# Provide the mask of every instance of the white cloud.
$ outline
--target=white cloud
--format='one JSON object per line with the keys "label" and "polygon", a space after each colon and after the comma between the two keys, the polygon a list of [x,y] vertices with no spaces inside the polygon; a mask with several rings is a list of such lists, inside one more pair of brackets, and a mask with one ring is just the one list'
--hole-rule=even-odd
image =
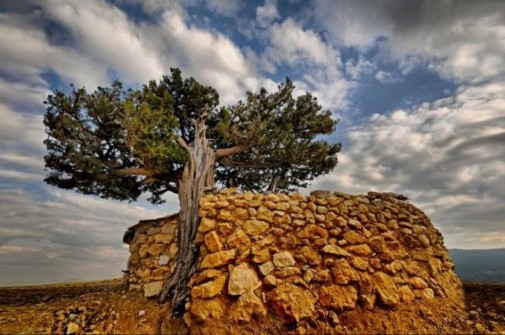
{"label": "white cloud", "polygon": [[78,51],[91,59],[95,59],[107,67],[111,67],[121,74],[131,82],[145,82],[151,79],[160,77],[163,73],[164,67],[160,63],[156,53],[145,47],[143,40],[148,36],[142,36],[140,28],[129,21],[125,13],[105,2],[91,1],[81,2],[51,1],[46,3],[45,12],[53,19],[64,25],[79,43]]}
{"label": "white cloud", "polygon": [[16,112],[7,106],[0,103],[0,126],[0,147],[6,154],[8,149],[14,151],[22,149],[34,152],[38,152],[42,151],[43,147],[42,141],[45,139],[44,128],[42,121],[42,116],[32,114]]}
{"label": "white cloud", "polygon": [[353,59],[349,59],[345,64],[345,72],[349,75],[351,79],[356,80],[360,78],[361,76],[373,73],[376,68],[376,64],[369,60],[364,58],[362,55],[357,60]]}
{"label": "white cloud", "polygon": [[386,13],[390,10],[387,5],[378,1],[371,1],[365,2],[340,0],[317,0],[311,3],[316,20],[320,24],[325,28],[329,36],[337,45],[354,46],[365,50],[371,47],[379,37],[392,34],[393,25],[388,21]]}
{"label": "white cloud", "polygon": [[10,170],[0,170],[0,178],[7,178],[11,180],[30,181],[41,181],[42,179],[42,175],[40,174],[26,172],[22,171]]}
{"label": "white cloud", "polygon": [[244,95],[245,91],[252,88],[244,86],[248,78],[256,77],[255,72],[249,61],[238,47],[228,38],[221,34],[215,34],[199,28],[188,26],[181,16],[173,12],[165,12],[161,28],[164,33],[159,36],[168,46],[164,53],[175,55],[176,64],[181,66],[186,76],[193,76],[203,83],[212,85],[221,95],[220,103],[227,104],[232,103]]}
{"label": "white cloud", "polygon": [[256,19],[260,25],[260,26],[265,27],[278,17],[279,19],[279,15],[277,9],[276,1],[270,0],[266,0],[264,5],[262,6],[258,6],[256,9]]}
{"label": "white cloud", "polygon": [[318,65],[333,66],[340,66],[341,62],[339,52],[323,41],[318,34],[309,29],[305,30],[301,27],[292,19],[290,17],[280,24],[275,24],[270,27],[270,46],[265,52],[269,60],[277,64],[285,63],[289,65],[294,66],[307,62]]}
{"label": "white cloud", "polygon": [[8,152],[0,153],[0,161],[6,162],[25,167],[32,168],[41,168],[44,166],[42,158],[38,156],[23,154],[14,153]]}
{"label": "white cloud", "polygon": [[[47,97],[50,92],[46,82],[11,82],[0,77],[0,102],[11,104],[19,103],[35,105],[41,106],[40,105]],[[40,78],[33,78],[36,80]]]}
{"label": "white cloud", "polygon": [[[505,9],[505,3],[498,1],[418,1],[414,2],[376,1],[368,2],[337,0],[338,1],[318,0],[313,4],[315,20],[323,27],[330,38],[337,44],[357,47],[366,50],[376,46],[378,38],[384,37],[388,55],[403,63],[403,69],[407,72],[416,63],[429,62],[433,68],[446,77],[462,82],[482,82],[504,74],[505,58],[502,56],[505,50],[505,22],[502,14]],[[371,15],[362,15],[364,11]]]}
{"label": "white cloud", "polygon": [[401,77],[391,72],[387,72],[381,70],[375,73],[375,78],[380,82],[385,85],[389,85],[398,83],[404,81]]}
{"label": "white cloud", "polygon": [[292,68],[294,74],[301,73],[300,78],[295,78],[294,83],[297,88],[295,95],[301,94],[308,91],[318,98],[320,103],[324,108],[335,109],[345,108],[348,102],[347,97],[354,84],[343,77],[342,70],[342,63],[339,52],[330,44],[324,42],[319,34],[309,29],[304,29],[292,19],[288,18],[280,24],[274,24],[268,29],[269,37],[269,43],[262,56],[263,68],[275,73],[277,66],[287,65]]}
{"label": "white cloud", "polygon": [[30,83],[45,83],[41,76],[47,70],[53,70],[67,80],[71,80],[78,85],[97,85],[106,83],[104,69],[95,60],[89,59],[80,53],[67,47],[51,45],[41,29],[33,23],[35,18],[28,14],[23,15],[11,14],[0,14],[0,44],[8,47],[0,49],[0,57],[3,61],[0,65],[0,70],[20,80]]}

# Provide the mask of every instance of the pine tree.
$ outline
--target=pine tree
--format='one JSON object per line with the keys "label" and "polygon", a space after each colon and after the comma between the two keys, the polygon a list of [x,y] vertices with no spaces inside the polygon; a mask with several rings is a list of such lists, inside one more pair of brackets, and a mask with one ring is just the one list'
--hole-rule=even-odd
{"label": "pine tree", "polygon": [[125,90],[120,82],[116,81],[109,87],[99,87],[92,93],[71,86],[71,93],[56,91],[45,101],[47,108],[44,120],[48,137],[44,142],[48,151],[45,160],[48,175],[45,180],[49,184],[62,188],[112,199],[134,201],[143,193],[149,194],[149,200],[154,204],[163,203],[162,195],[166,192],[178,193],[180,205],[178,232],[178,257],[175,271],[165,282],[160,299],[170,298],[174,313],[182,312],[188,293],[187,284],[196,267],[198,256],[198,249],[194,242],[199,223],[198,216],[199,200],[204,192],[217,186],[232,186],[255,191],[290,191],[307,185],[310,180],[332,170],[336,165],[340,144],[332,144],[318,138],[335,130],[336,122],[329,111],[323,109],[309,92],[294,99],[292,82],[287,78],[273,94],[262,89],[257,93],[248,92],[245,101],[238,101],[235,105],[219,107],[219,96],[214,88],[200,84],[193,78],[182,79],[180,69],[171,69],[171,76],[164,76],[159,82],[151,81],[138,90]]}

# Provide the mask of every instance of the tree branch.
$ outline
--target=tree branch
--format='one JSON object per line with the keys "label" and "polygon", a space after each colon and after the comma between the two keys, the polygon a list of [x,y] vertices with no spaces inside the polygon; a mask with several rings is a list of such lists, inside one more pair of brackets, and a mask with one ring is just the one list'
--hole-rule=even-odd
{"label": "tree branch", "polygon": [[114,172],[118,175],[123,176],[142,176],[151,177],[154,175],[152,171],[148,169],[144,168],[125,168],[123,169],[117,170]]}
{"label": "tree branch", "polygon": [[180,136],[177,136],[177,141],[180,146],[191,155],[191,149],[184,139]]}
{"label": "tree branch", "polygon": [[280,166],[280,164],[278,163],[258,163],[246,162],[234,161],[230,159],[223,159],[219,161],[219,163],[225,166],[232,167],[253,168],[258,169],[265,168],[263,169],[271,168],[275,168]]}
{"label": "tree branch", "polygon": [[220,149],[216,149],[215,152],[215,159],[217,160],[222,158],[231,156],[235,154],[241,153],[247,149],[247,146],[243,144],[232,147]]}

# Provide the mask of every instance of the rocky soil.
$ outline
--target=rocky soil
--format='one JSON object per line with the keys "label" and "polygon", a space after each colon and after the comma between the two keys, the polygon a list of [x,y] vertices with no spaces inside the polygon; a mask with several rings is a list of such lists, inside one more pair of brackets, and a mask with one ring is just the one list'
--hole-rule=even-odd
{"label": "rocky soil", "polygon": [[[180,319],[167,319],[167,306],[159,305],[156,301],[145,299],[140,291],[126,292],[119,279],[95,282],[62,284],[39,286],[0,288],[0,334],[24,334],[41,333],[45,334],[120,333],[140,334],[169,333],[191,333]],[[461,333],[492,333],[505,334],[505,285],[465,282],[464,287],[469,318],[460,318]],[[362,311],[353,311],[339,315],[339,329],[345,332],[359,333],[374,332],[374,325],[392,316],[385,311],[379,314]],[[268,317],[261,324],[253,322],[249,326],[251,333],[299,333],[303,331],[293,323],[286,323],[279,319]],[[429,333],[437,329],[444,330],[444,314],[451,312],[443,310],[443,306],[426,306],[422,308],[416,305],[415,311],[426,313],[426,317],[434,320],[433,329],[416,329],[416,333]],[[405,317],[395,321],[399,324],[409,322],[409,306],[404,311]],[[396,333],[393,328],[387,332]],[[230,333],[235,330],[230,326]]]}

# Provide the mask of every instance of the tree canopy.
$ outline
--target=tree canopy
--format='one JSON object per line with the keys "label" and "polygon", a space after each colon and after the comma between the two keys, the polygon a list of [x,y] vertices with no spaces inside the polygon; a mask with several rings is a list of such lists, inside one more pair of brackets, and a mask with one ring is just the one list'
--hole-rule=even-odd
{"label": "tree canopy", "polygon": [[295,98],[293,94],[294,85],[289,78],[278,86],[278,91],[270,93],[263,89],[256,93],[247,92],[245,99],[230,106],[219,106],[219,94],[211,87],[200,84],[193,78],[182,79],[180,69],[171,69],[171,74],[158,81],[151,81],[138,90],[126,89],[117,80],[109,87],[99,87],[91,94],[84,88],[71,87],[69,94],[57,90],[46,100],[47,110],[44,120],[48,137],[44,142],[48,150],[45,160],[49,172],[45,182],[62,188],[113,199],[134,201],[144,192],[149,193],[151,203],[162,203],[161,195],[168,191],[177,193],[182,172],[189,156],[183,146],[195,140],[195,121],[204,115],[209,146],[215,151],[215,181],[221,185],[256,191],[273,190],[293,190],[307,185],[310,180],[336,167],[340,143],[331,144],[319,137],[334,132],[337,121],[332,118],[330,111],[322,109],[314,96],[308,93]]}

